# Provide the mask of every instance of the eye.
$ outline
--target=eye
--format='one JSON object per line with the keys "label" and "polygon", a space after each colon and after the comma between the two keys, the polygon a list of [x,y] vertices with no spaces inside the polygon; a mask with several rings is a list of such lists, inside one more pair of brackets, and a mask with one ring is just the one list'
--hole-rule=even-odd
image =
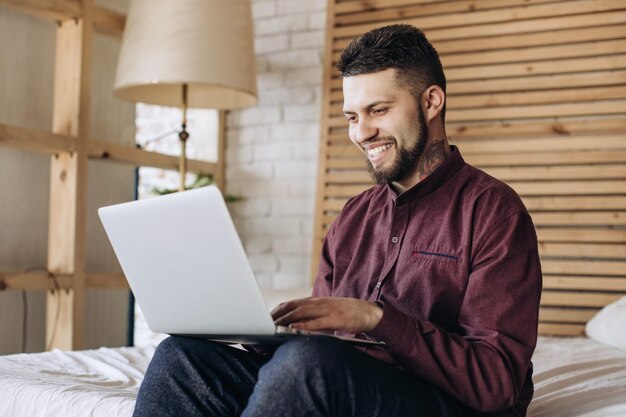
{"label": "eye", "polygon": [[355,115],[346,115],[345,117],[349,123],[356,123],[357,119]]}
{"label": "eye", "polygon": [[387,108],[377,108],[372,111],[373,114],[384,114],[387,110]]}

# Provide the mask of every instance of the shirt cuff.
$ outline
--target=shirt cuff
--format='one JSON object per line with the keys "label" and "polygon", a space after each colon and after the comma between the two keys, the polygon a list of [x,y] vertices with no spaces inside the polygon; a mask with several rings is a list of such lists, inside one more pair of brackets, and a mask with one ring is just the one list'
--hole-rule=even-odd
{"label": "shirt cuff", "polygon": [[393,349],[393,347],[410,345],[412,340],[415,336],[416,330],[416,326],[413,319],[391,306],[377,299],[376,303],[383,308],[383,314],[379,323],[367,334],[371,337],[385,342],[389,348]]}

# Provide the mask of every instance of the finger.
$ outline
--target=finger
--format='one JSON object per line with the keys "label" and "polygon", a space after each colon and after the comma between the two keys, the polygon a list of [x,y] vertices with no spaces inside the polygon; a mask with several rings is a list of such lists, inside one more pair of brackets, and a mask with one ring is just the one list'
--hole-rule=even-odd
{"label": "finger", "polygon": [[312,303],[315,303],[320,299],[312,297],[307,297],[305,298],[297,299],[286,302],[280,304],[271,311],[271,314],[274,320],[275,319],[300,306]]}
{"label": "finger", "polygon": [[292,310],[310,298],[311,297],[307,297],[307,298],[296,299],[281,303],[272,310],[271,313],[272,316],[285,314],[284,313],[284,312]]}
{"label": "finger", "polygon": [[307,303],[306,305],[302,305],[292,310],[277,318],[275,322],[280,325],[288,325],[292,323],[301,321],[314,319],[319,317],[324,316],[329,314],[329,310],[323,306],[312,305]]}
{"label": "finger", "polygon": [[291,327],[301,330],[317,331],[336,330],[336,325],[333,320],[331,316],[325,316],[305,321],[293,323],[292,322]]}
{"label": "finger", "polygon": [[[276,323],[280,325],[289,325],[289,324],[297,321],[308,320],[317,317],[316,313],[316,309],[311,307],[310,305],[302,305],[297,307],[292,310],[286,312],[282,315],[277,317],[275,320]],[[317,313],[319,316],[319,311]]]}

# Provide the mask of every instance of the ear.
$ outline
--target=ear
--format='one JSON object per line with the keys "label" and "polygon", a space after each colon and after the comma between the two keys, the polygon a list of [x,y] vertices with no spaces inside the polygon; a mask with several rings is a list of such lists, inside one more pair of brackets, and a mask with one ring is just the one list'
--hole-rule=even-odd
{"label": "ear", "polygon": [[425,120],[428,126],[438,116],[441,114],[445,103],[445,94],[441,87],[435,85],[431,85],[422,93],[421,100],[422,109]]}

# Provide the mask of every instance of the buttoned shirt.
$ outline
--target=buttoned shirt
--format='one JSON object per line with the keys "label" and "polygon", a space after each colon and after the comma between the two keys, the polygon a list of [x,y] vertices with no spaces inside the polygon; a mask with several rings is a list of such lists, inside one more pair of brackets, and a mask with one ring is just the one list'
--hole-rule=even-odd
{"label": "buttoned shirt", "polygon": [[518,195],[506,184],[465,163],[458,148],[453,145],[451,155],[432,173],[413,187],[398,195],[389,184],[375,186],[348,201],[329,229],[323,243],[321,260],[313,291],[314,296],[351,297],[378,302],[384,310],[379,324],[365,336],[386,342],[386,347],[365,349],[370,355],[394,365],[438,387],[469,407],[501,416],[524,416],[533,393],[531,357],[536,344],[541,283],[541,274],[536,235],[531,218]]}

